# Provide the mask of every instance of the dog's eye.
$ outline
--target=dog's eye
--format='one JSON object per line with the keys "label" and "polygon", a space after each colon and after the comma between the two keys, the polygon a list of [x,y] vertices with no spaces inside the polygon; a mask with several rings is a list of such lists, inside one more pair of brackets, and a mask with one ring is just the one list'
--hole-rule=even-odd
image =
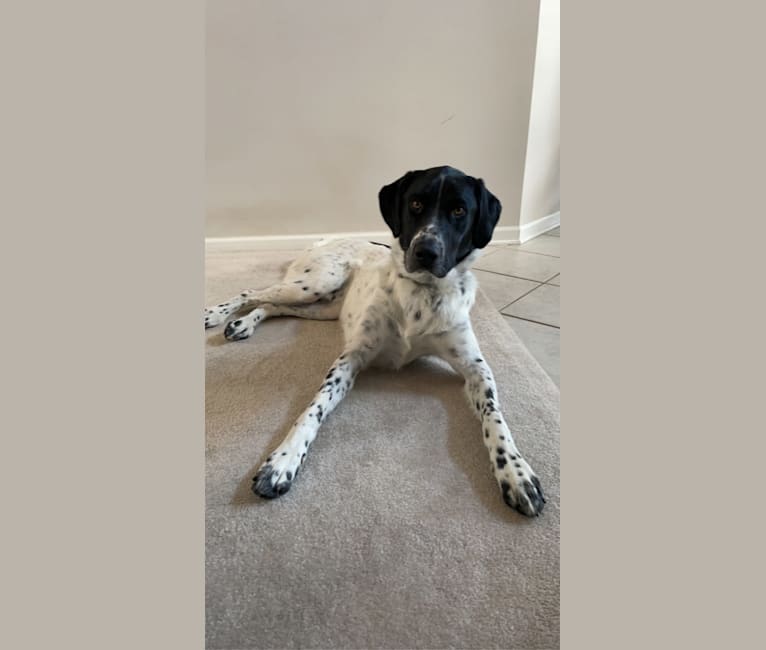
{"label": "dog's eye", "polygon": [[423,210],[423,205],[420,201],[416,200],[412,200],[409,205],[410,205],[410,209],[415,213],[419,213]]}
{"label": "dog's eye", "polygon": [[465,216],[466,212],[464,208],[460,207],[453,209],[452,214],[455,217],[461,217]]}

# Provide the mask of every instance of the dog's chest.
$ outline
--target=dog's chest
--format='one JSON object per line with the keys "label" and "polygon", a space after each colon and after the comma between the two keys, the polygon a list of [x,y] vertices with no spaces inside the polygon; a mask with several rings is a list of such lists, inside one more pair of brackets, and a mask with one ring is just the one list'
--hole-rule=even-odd
{"label": "dog's chest", "polygon": [[379,274],[361,274],[355,280],[351,289],[349,311],[367,314],[366,320],[361,323],[363,329],[366,322],[375,328],[373,336],[378,349],[374,365],[398,368],[421,356],[433,353],[438,339],[457,325],[466,322],[475,292],[475,282],[472,276],[463,276],[453,284],[446,282],[437,286],[418,283],[400,275],[395,271],[381,269]]}

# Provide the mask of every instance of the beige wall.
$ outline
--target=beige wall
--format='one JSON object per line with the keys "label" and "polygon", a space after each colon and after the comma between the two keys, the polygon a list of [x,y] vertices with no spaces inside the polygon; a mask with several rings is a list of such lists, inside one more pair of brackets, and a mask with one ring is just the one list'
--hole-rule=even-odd
{"label": "beige wall", "polygon": [[523,0],[353,0],[209,0],[207,26],[207,236],[298,234],[386,229],[377,210],[378,189],[408,170],[448,163],[482,177],[505,205],[501,225],[518,225],[531,96],[539,2]]}
{"label": "beige wall", "polygon": [[560,0],[541,0],[538,36],[526,163],[522,198],[520,224],[526,224],[556,212],[560,210],[559,175],[560,151]]}

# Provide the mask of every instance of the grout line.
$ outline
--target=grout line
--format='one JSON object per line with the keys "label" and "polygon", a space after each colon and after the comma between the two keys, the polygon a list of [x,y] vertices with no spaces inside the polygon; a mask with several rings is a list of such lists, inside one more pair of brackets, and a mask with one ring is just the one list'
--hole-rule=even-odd
{"label": "grout line", "polygon": [[[512,274],[505,273],[472,267],[473,270],[500,275],[506,277],[510,277],[538,283],[543,284],[547,283],[547,279],[542,281],[538,279],[534,279],[521,276],[512,275]],[[555,273],[550,279],[560,274],[561,273]]]}
{"label": "grout line", "polygon": [[501,311],[501,315],[508,318],[513,318],[530,322],[548,327],[555,329],[560,330],[560,326],[553,325],[548,323],[527,318],[507,314],[503,314]]}
{"label": "grout line", "polygon": [[515,247],[513,248],[519,252],[550,257],[557,259],[560,259],[560,255],[555,255],[543,253],[535,251],[521,249],[520,246],[523,246],[524,244],[519,245],[509,245]]}
{"label": "grout line", "polygon": [[502,306],[501,310],[506,308],[528,295],[539,288],[539,287],[543,285],[545,283],[538,283],[537,286],[533,287],[523,294],[503,307]]}

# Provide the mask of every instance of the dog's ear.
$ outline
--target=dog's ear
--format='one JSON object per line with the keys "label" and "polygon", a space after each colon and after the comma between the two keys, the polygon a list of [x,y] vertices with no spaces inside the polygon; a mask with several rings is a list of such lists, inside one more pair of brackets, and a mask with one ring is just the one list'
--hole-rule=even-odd
{"label": "dog's ear", "polygon": [[379,204],[381,213],[386,223],[392,231],[394,238],[398,237],[402,229],[401,216],[401,196],[417,172],[410,171],[396,181],[383,187],[379,192]]}
{"label": "dog's ear", "polygon": [[488,191],[482,179],[476,179],[476,194],[478,210],[475,222],[474,222],[472,235],[473,245],[477,248],[483,248],[488,244],[491,239],[493,231],[499,220],[502,207],[500,201],[492,193]]}

